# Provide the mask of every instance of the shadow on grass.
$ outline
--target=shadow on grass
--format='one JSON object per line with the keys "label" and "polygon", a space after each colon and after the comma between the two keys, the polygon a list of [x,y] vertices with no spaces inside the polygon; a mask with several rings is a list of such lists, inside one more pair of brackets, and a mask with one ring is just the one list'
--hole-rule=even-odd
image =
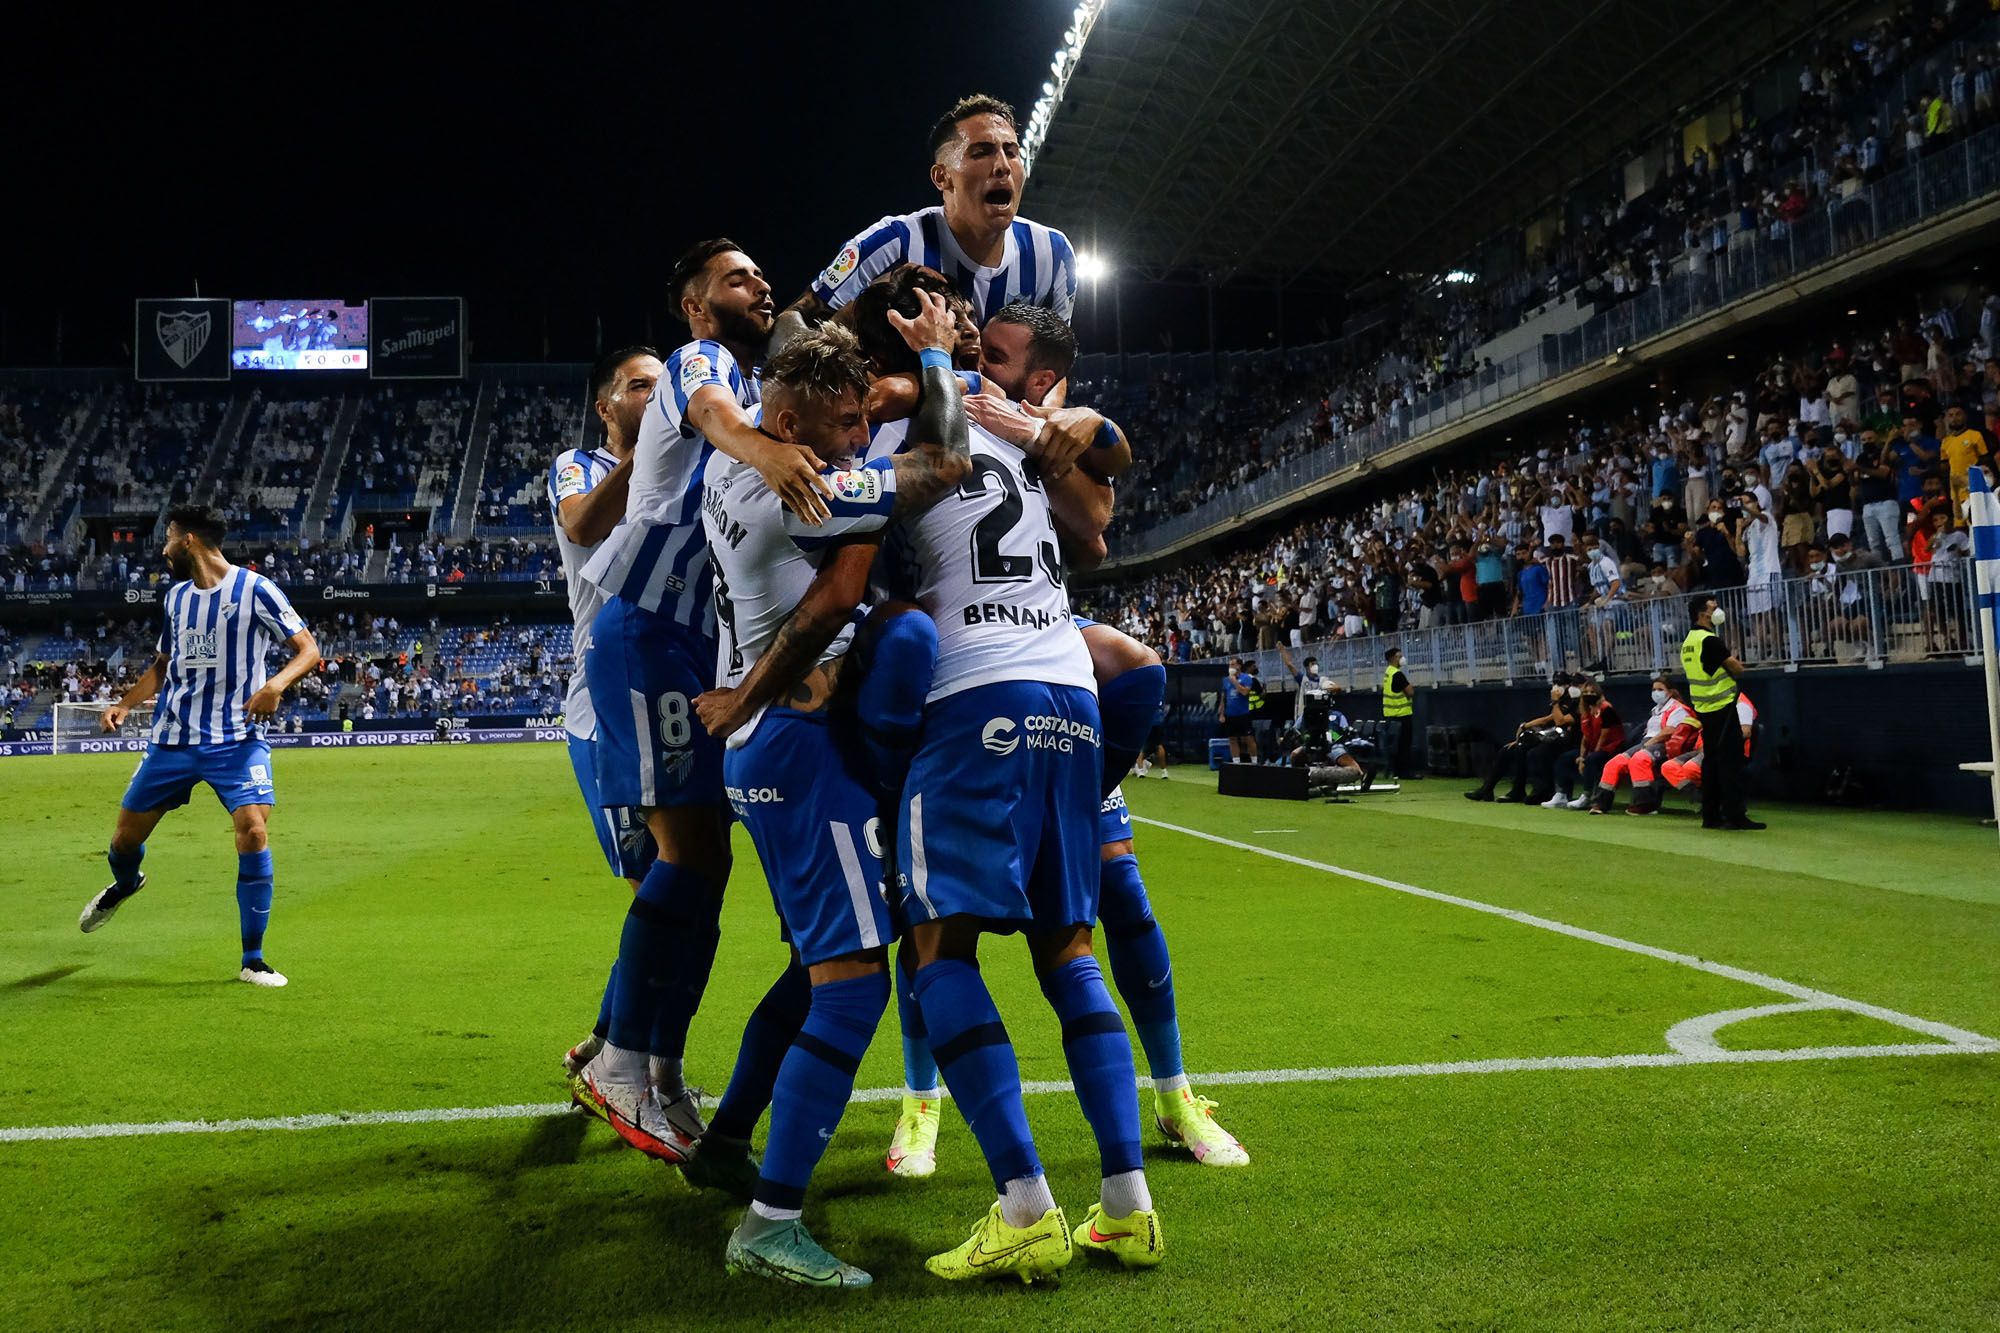
{"label": "shadow on grass", "polygon": [[233,1153],[227,1167],[154,1199],[160,1235],[128,1276],[171,1323],[326,1325],[407,1328],[531,1328],[631,1324],[680,1328],[822,1323],[835,1311],[892,1318],[883,1301],[929,1319],[941,1299],[985,1320],[1035,1317],[1046,1289],[1002,1283],[947,1286],[923,1271],[925,1256],[960,1240],[989,1195],[957,1184],[916,1191],[898,1185],[872,1160],[827,1163],[804,1220],[827,1246],[877,1276],[873,1290],[843,1295],[726,1276],[722,1252],[742,1206],[721,1194],[692,1190],[673,1172],[624,1149],[600,1152],[601,1125],[574,1113],[451,1138],[361,1137],[302,1135],[260,1164],[256,1152]]}
{"label": "shadow on grass", "polygon": [[38,989],[65,979],[85,969],[89,964],[72,964],[58,967],[36,974],[19,978],[0,987],[0,991],[12,992]]}

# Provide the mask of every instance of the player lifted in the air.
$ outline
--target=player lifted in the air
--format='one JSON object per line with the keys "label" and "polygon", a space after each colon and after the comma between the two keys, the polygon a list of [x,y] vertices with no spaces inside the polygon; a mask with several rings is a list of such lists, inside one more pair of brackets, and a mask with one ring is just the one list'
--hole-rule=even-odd
{"label": "player lifted in the air", "polygon": [[[597,727],[583,663],[590,646],[592,625],[605,600],[603,591],[581,576],[584,565],[625,516],[634,447],[648,403],[663,370],[655,349],[638,345],[610,352],[592,367],[588,384],[592,407],[606,431],[602,447],[565,449],[556,455],[550,467],[547,492],[573,620],[573,667],[567,687],[564,716],[569,756],[594,831],[612,874],[626,879],[635,891],[655,856],[652,838],[638,809],[605,807],[598,797],[595,756]],[[563,1064],[577,1102],[594,1112],[602,1109],[581,1084],[581,1070],[600,1050],[608,1029],[611,985],[608,981],[594,1033],[566,1053]]]}
{"label": "player lifted in the air", "polygon": [[715,639],[711,565],[701,518],[705,467],[716,450],[754,467],[793,510],[816,522],[825,517],[824,482],[808,452],[760,433],[746,411],[758,400],[754,369],[776,318],[768,282],[736,244],[720,238],[696,244],[674,264],[669,295],[695,337],[669,355],[641,420],[629,482],[626,515],[586,564],[583,575],[607,595],[593,626],[584,668],[597,725],[595,760],[599,802],[606,808],[640,808],[658,853],[636,892],[622,928],[604,1046],[584,1069],[585,1088],[623,1139],[662,1161],[685,1162],[705,1126],[680,1070],[687,1034],[715,956],[722,895],[730,870],[729,816],[722,789],[721,748],[697,722],[692,701],[713,683]]}
{"label": "player lifted in the air", "polygon": [[1052,309],[1066,322],[1071,318],[1077,287],[1076,257],[1066,236],[1058,230],[1018,217],[1026,176],[1012,106],[988,95],[973,95],[961,99],[935,123],[930,136],[930,181],[940,194],[940,203],[908,214],[886,216],[847,242],[808,290],[788,310],[813,321],[850,303],[861,290],[901,263],[913,263],[940,271],[970,301],[975,323],[982,325],[1010,301],[1025,301]]}
{"label": "player lifted in the air", "polygon": [[737,464],[710,476],[705,517],[716,574],[721,687],[698,702],[704,723],[729,740],[724,769],[728,793],[755,846],[795,957],[748,1022],[734,1076],[688,1169],[689,1179],[728,1186],[714,1159],[724,1153],[749,1167],[749,1134],[767,1104],[773,1113],[762,1169],[739,1170],[753,1201],[728,1245],[728,1267],[805,1285],[866,1286],[872,1279],[818,1247],[799,1220],[805,1189],[841,1114],[889,996],[887,946],[895,927],[878,888],[883,870],[875,793],[848,714],[837,706],[857,605],[865,594],[878,539],[886,524],[911,521],[961,483],[970,466],[961,396],[945,350],[953,340],[952,316],[938,297],[923,293],[916,316],[888,316],[909,348],[924,359],[922,402],[908,433],[916,447],[866,465],[868,375],[849,331],[833,325],[797,338],[772,358],[765,375],[761,425],[778,438],[810,445],[829,470],[831,518],[819,529],[801,526],[752,470]]}
{"label": "player lifted in the air", "polygon": [[[147,880],[141,868],[146,840],[166,812],[187,803],[197,783],[207,783],[232,817],[238,861],[237,895],[242,949],[239,979],[260,986],[283,987],[288,979],[264,961],[263,941],[271,910],[274,878],[266,824],[276,796],[269,748],[259,724],[274,715],[285,691],[321,661],[314,638],[275,583],[227,561],[221,550],[226,528],[218,514],[204,505],[171,509],[163,555],[176,579],[163,599],[165,622],[154,659],[134,685],[103,716],[103,729],[115,733],[131,709],[159,694],[149,746],[123,798],[107,857],[115,879],[84,906],[79,925],[84,932],[97,931]],[[294,654],[276,674],[266,677],[266,659],[273,645],[282,641]]]}

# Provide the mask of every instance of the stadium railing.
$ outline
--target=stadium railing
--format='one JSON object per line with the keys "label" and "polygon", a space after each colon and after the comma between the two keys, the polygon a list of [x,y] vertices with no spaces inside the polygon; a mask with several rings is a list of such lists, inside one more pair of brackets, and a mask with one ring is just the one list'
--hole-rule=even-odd
{"label": "stadium railing", "polygon": [[1568,333],[1548,336],[1536,347],[1481,369],[1443,390],[1418,398],[1403,421],[1380,420],[1315,450],[1286,459],[1267,472],[1192,509],[1136,532],[1109,534],[1110,558],[1136,559],[1211,529],[1223,529],[1245,514],[1477,412],[1778,284],[1806,270],[2000,190],[2000,125],[1936,151],[1843,199],[1830,199],[1776,235],[1740,231],[1704,272],[1682,271],[1602,312]]}
{"label": "stadium railing", "polygon": [[[1720,633],[1746,667],[1761,669],[1843,666],[1877,668],[1889,663],[1977,660],[1979,653],[1972,565],[1968,560],[1930,573],[1909,565],[1780,580],[1714,592],[1726,618]],[[1689,629],[1688,594],[1672,595],[1387,634],[1313,641],[1288,650],[1296,663],[1316,656],[1323,677],[1349,690],[1372,691],[1379,686],[1386,650],[1401,647],[1406,668],[1418,685],[1513,683],[1586,670],[1605,675],[1680,674],[1679,649]],[[1286,676],[1278,649],[1245,649],[1261,678],[1277,680]]]}

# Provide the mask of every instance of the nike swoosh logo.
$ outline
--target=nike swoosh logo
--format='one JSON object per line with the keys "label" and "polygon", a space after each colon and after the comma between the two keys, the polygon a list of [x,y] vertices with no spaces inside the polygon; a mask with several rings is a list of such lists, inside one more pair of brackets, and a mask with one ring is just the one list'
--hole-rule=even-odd
{"label": "nike swoosh logo", "polygon": [[1170,979],[1170,973],[1155,981],[1148,981],[1148,989],[1158,989],[1167,983]]}
{"label": "nike swoosh logo", "polygon": [[832,1134],[830,1131],[822,1128],[818,1132],[819,1136],[824,1140],[830,1141]]}
{"label": "nike swoosh logo", "polygon": [[1019,1242],[1002,1250],[992,1251],[984,1249],[982,1244],[976,1244],[973,1250],[968,1256],[968,1266],[978,1267],[1009,1257],[1035,1244],[1041,1238],[1037,1237]]}
{"label": "nike swoosh logo", "polygon": [[1093,1243],[1107,1243],[1117,1239],[1128,1238],[1136,1234],[1130,1231],[1110,1234],[1100,1233],[1093,1224],[1089,1226],[1088,1236]]}

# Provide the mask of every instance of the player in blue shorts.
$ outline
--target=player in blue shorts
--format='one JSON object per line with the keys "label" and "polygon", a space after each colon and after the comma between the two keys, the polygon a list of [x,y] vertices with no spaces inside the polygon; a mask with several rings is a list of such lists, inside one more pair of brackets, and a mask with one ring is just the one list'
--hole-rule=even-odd
{"label": "player in blue shorts", "polygon": [[[592,555],[624,520],[635,444],[647,406],[664,368],[655,350],[636,345],[610,352],[593,365],[588,384],[593,409],[605,429],[605,441],[600,449],[565,448],[551,461],[547,493],[572,616],[574,665],[567,686],[564,715],[570,761],[594,833],[613,875],[624,878],[635,892],[657,853],[640,810],[606,806],[599,798],[596,774],[597,727],[583,663],[589,652],[592,626],[606,596],[581,574]],[[602,1103],[591,1096],[581,1071],[602,1047],[608,1031],[612,981],[607,981],[593,1032],[566,1052],[562,1061],[575,1103],[602,1117]]]}
{"label": "player in blue shorts", "polygon": [[669,296],[695,337],[668,356],[640,424],[628,489],[626,518],[585,565],[584,575],[607,595],[593,626],[584,668],[597,724],[597,797],[604,806],[640,808],[658,851],[624,918],[604,1044],[583,1072],[587,1091],[625,1141],[664,1162],[685,1162],[705,1126],[681,1072],[686,1036],[715,957],[722,895],[730,869],[729,811],[723,797],[721,746],[698,725],[692,702],[714,683],[715,636],[711,562],[701,519],[706,466],[717,450],[754,468],[790,508],[812,523],[825,519],[824,482],[808,452],[760,432],[747,412],[758,401],[754,365],[771,333],[775,312],[762,270],[731,241],[719,238],[697,244],[678,259],[669,278]]}
{"label": "player in blue shorts", "polygon": [[[697,701],[702,721],[729,742],[724,774],[731,803],[752,837],[794,958],[753,1014],[728,1088],[686,1172],[690,1180],[750,1194],[749,1209],[728,1244],[728,1268],[807,1286],[866,1286],[872,1279],[818,1247],[799,1220],[809,1177],[838,1121],[890,993],[886,947],[895,930],[880,888],[882,847],[875,801],[840,693],[856,608],[865,593],[878,539],[887,523],[914,519],[961,482],[969,470],[967,426],[945,352],[953,323],[942,302],[926,294],[915,317],[890,316],[900,335],[926,362],[922,405],[909,433],[919,446],[865,465],[867,375],[850,333],[832,326],[794,338],[768,365],[761,420],[775,437],[809,444],[829,469],[831,518],[817,530],[801,525],[754,472],[740,464],[711,475],[705,520],[716,565],[722,687]],[[773,1115],[761,1173],[749,1157],[749,1133],[768,1104]]]}
{"label": "player in blue shorts", "polygon": [[[971,474],[949,500],[892,533],[882,552],[883,579],[927,614],[895,617],[896,632],[933,633],[935,659],[897,821],[895,883],[915,960],[913,989],[929,1041],[984,1154],[999,1197],[965,1242],[927,1261],[930,1272],[949,1279],[1046,1276],[1068,1263],[1076,1247],[1099,1250],[1135,1267],[1158,1263],[1164,1247],[1140,1157],[1130,1044],[1089,948],[1097,895],[1094,834],[1102,744],[1089,654],[1070,617],[1059,537],[1040,470],[1029,465],[1042,441],[1011,445],[974,424]],[[1083,1224],[1071,1232],[1047,1185],[1021,1106],[1018,1063],[975,960],[981,934],[1024,931],[1044,994],[1063,1023],[1065,1055],[1099,1148],[1103,1193]],[[901,269],[855,298],[849,317],[876,374],[915,372],[882,316],[928,283],[920,269]],[[871,440],[870,459],[892,457],[902,441],[893,422]],[[881,674],[898,688],[879,641],[861,693]]]}
{"label": "player in blue shorts", "polygon": [[[163,600],[165,623],[152,663],[102,719],[105,732],[116,732],[132,708],[159,694],[149,746],[125,793],[107,856],[114,879],[85,905],[78,923],[84,932],[96,932],[147,880],[141,868],[147,839],[166,812],[187,803],[197,783],[206,783],[231,815],[238,858],[237,896],[241,939],[240,981],[267,987],[284,987],[288,979],[265,962],[262,945],[272,906],[274,874],[267,827],[275,796],[270,751],[259,725],[275,713],[286,691],[321,661],[316,642],[281,590],[266,578],[231,564],[220,550],[227,530],[219,514],[204,505],[170,509],[163,555],[176,579]],[[266,676],[266,659],[273,645],[282,641],[294,654],[276,674]]]}

